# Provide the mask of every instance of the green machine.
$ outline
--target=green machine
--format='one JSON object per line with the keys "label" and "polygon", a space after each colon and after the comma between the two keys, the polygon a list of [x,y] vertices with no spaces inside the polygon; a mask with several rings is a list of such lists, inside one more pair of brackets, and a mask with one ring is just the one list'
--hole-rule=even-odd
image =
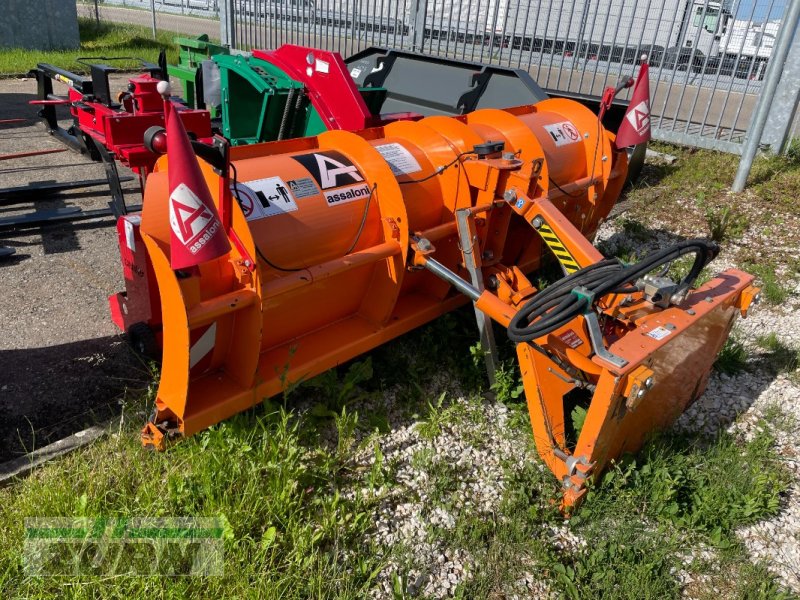
{"label": "green machine", "polygon": [[353,80],[343,59],[336,53],[287,44],[275,50],[255,50],[251,53],[235,53],[202,39],[190,40],[181,38],[180,64],[169,66],[168,72],[183,81],[187,106],[206,108],[217,122],[216,126],[233,146],[316,135],[331,129],[356,130],[383,124],[401,118],[413,118],[413,115],[380,115],[380,109],[386,97],[386,89],[379,87],[358,87]]}
{"label": "green machine", "polygon": [[[218,55],[227,55],[231,51],[226,47],[210,42],[208,35],[204,34],[194,38],[177,37],[173,39],[179,47],[179,59],[177,65],[168,65],[168,75],[181,80],[184,91],[184,99],[189,107],[197,108],[196,80],[197,74],[202,62]],[[212,119],[216,116],[214,110],[210,107]]]}
{"label": "green machine", "polygon": [[282,70],[269,62],[247,55],[216,55],[213,60],[219,71],[221,95],[222,134],[234,145],[249,144],[298,137],[316,135],[328,129],[310,102],[302,83],[291,78]]}

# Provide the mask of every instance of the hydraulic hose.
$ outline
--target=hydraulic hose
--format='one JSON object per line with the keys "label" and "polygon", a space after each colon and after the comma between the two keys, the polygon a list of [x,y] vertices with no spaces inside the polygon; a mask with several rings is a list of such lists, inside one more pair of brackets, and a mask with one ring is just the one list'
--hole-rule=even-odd
{"label": "hydraulic hose", "polygon": [[[508,338],[517,343],[530,342],[559,328],[591,308],[593,301],[611,293],[631,293],[637,291],[636,281],[661,266],[665,265],[686,254],[695,254],[695,259],[689,272],[678,284],[678,293],[688,290],[702,270],[719,253],[719,245],[707,240],[693,239],[681,242],[669,248],[652,254],[635,264],[625,265],[617,259],[606,259],[573,273],[535,295],[522,306],[512,319],[508,328]],[[580,287],[579,293],[573,292]]]}

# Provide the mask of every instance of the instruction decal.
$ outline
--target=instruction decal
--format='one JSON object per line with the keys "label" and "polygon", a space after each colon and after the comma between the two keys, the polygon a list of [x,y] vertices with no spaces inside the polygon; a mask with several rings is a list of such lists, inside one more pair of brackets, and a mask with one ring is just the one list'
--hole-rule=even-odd
{"label": "instruction decal", "polygon": [[395,176],[412,174],[421,171],[422,168],[411,152],[402,145],[398,143],[390,143],[373,146],[383,157],[386,160]]}
{"label": "instruction decal", "polygon": [[298,207],[286,183],[278,177],[270,177],[236,184],[232,190],[240,205],[245,217],[249,221],[280,215],[296,211]]}
{"label": "instruction decal", "polygon": [[297,199],[299,199],[317,195],[320,193],[312,178],[308,177],[288,181],[289,188],[292,195]]}
{"label": "instruction decal", "polygon": [[580,133],[572,122],[568,121],[562,121],[562,122],[546,125],[544,125],[544,128],[552,138],[556,146],[561,146],[579,142],[581,139]]}
{"label": "instruction decal", "polygon": [[557,336],[568,346],[573,349],[578,347],[583,344],[583,340],[579,337],[575,331],[571,329],[569,329]]}
{"label": "instruction decal", "polygon": [[298,162],[310,173],[322,190],[326,190],[344,186],[351,186],[364,182],[364,178],[355,165],[341,153],[333,150],[327,150],[291,157]]}
{"label": "instruction decal", "polygon": [[665,338],[670,335],[671,331],[665,327],[660,326],[645,334],[648,336],[656,340],[661,340]]}

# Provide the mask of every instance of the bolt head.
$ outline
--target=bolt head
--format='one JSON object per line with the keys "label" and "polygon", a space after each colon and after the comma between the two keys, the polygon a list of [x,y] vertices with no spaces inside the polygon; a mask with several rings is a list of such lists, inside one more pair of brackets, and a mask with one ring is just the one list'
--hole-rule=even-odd
{"label": "bolt head", "polygon": [[431,249],[432,245],[430,241],[426,238],[421,238],[417,243],[417,247],[422,251],[426,251]]}
{"label": "bolt head", "polygon": [[537,229],[541,227],[543,225],[543,221],[542,218],[537,216],[533,219],[532,223],[533,227]]}
{"label": "bolt head", "polygon": [[516,190],[513,189],[509,189],[504,192],[504,199],[509,202],[514,202],[512,201],[516,200],[517,196]]}

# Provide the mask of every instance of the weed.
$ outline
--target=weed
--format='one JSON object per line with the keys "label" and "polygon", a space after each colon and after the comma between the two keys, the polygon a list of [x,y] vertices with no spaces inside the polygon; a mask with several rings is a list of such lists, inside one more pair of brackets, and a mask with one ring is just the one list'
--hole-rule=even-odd
{"label": "weed", "polygon": [[499,369],[495,373],[495,383],[490,387],[499,402],[506,403],[516,400],[525,393],[517,364],[516,362],[509,366],[506,364],[501,364]]}
{"label": "weed", "polygon": [[761,287],[761,297],[768,303],[774,305],[783,304],[787,299],[789,294],[788,290],[779,283],[777,275],[775,271],[775,265],[771,264],[766,264],[746,263],[743,267],[743,269],[755,275]]}
{"label": "weed", "polygon": [[452,426],[463,421],[469,410],[469,408],[465,402],[460,401],[449,403],[445,402],[447,396],[447,392],[442,392],[434,402],[427,401],[427,413],[424,419],[420,421],[417,427],[421,436],[427,439],[433,439],[441,434],[447,426]]}
{"label": "weed", "polygon": [[728,375],[733,375],[740,372],[746,368],[748,355],[744,345],[732,334],[726,341],[714,364],[714,368],[721,373]]}
{"label": "weed", "polygon": [[651,235],[648,229],[640,222],[628,217],[620,217],[618,222],[621,226],[625,234],[632,240],[636,242],[643,242],[648,240]]}
{"label": "weed", "polygon": [[578,438],[586,419],[587,411],[585,407],[579,405],[574,407],[570,414],[572,425],[573,430],[576,438]]}
{"label": "weed", "polygon": [[331,369],[304,383],[303,387],[317,390],[321,392],[326,402],[315,405],[312,411],[313,416],[326,417],[335,417],[347,402],[354,402],[365,397],[365,393],[358,389],[359,384],[365,383],[372,379],[373,373],[371,357],[367,356],[364,360],[352,362],[341,377],[337,369]]}
{"label": "weed", "polygon": [[726,206],[720,209],[707,209],[705,214],[711,237],[713,241],[719,242],[740,237],[746,230],[749,225],[749,221],[747,216],[734,210],[730,206]]}

